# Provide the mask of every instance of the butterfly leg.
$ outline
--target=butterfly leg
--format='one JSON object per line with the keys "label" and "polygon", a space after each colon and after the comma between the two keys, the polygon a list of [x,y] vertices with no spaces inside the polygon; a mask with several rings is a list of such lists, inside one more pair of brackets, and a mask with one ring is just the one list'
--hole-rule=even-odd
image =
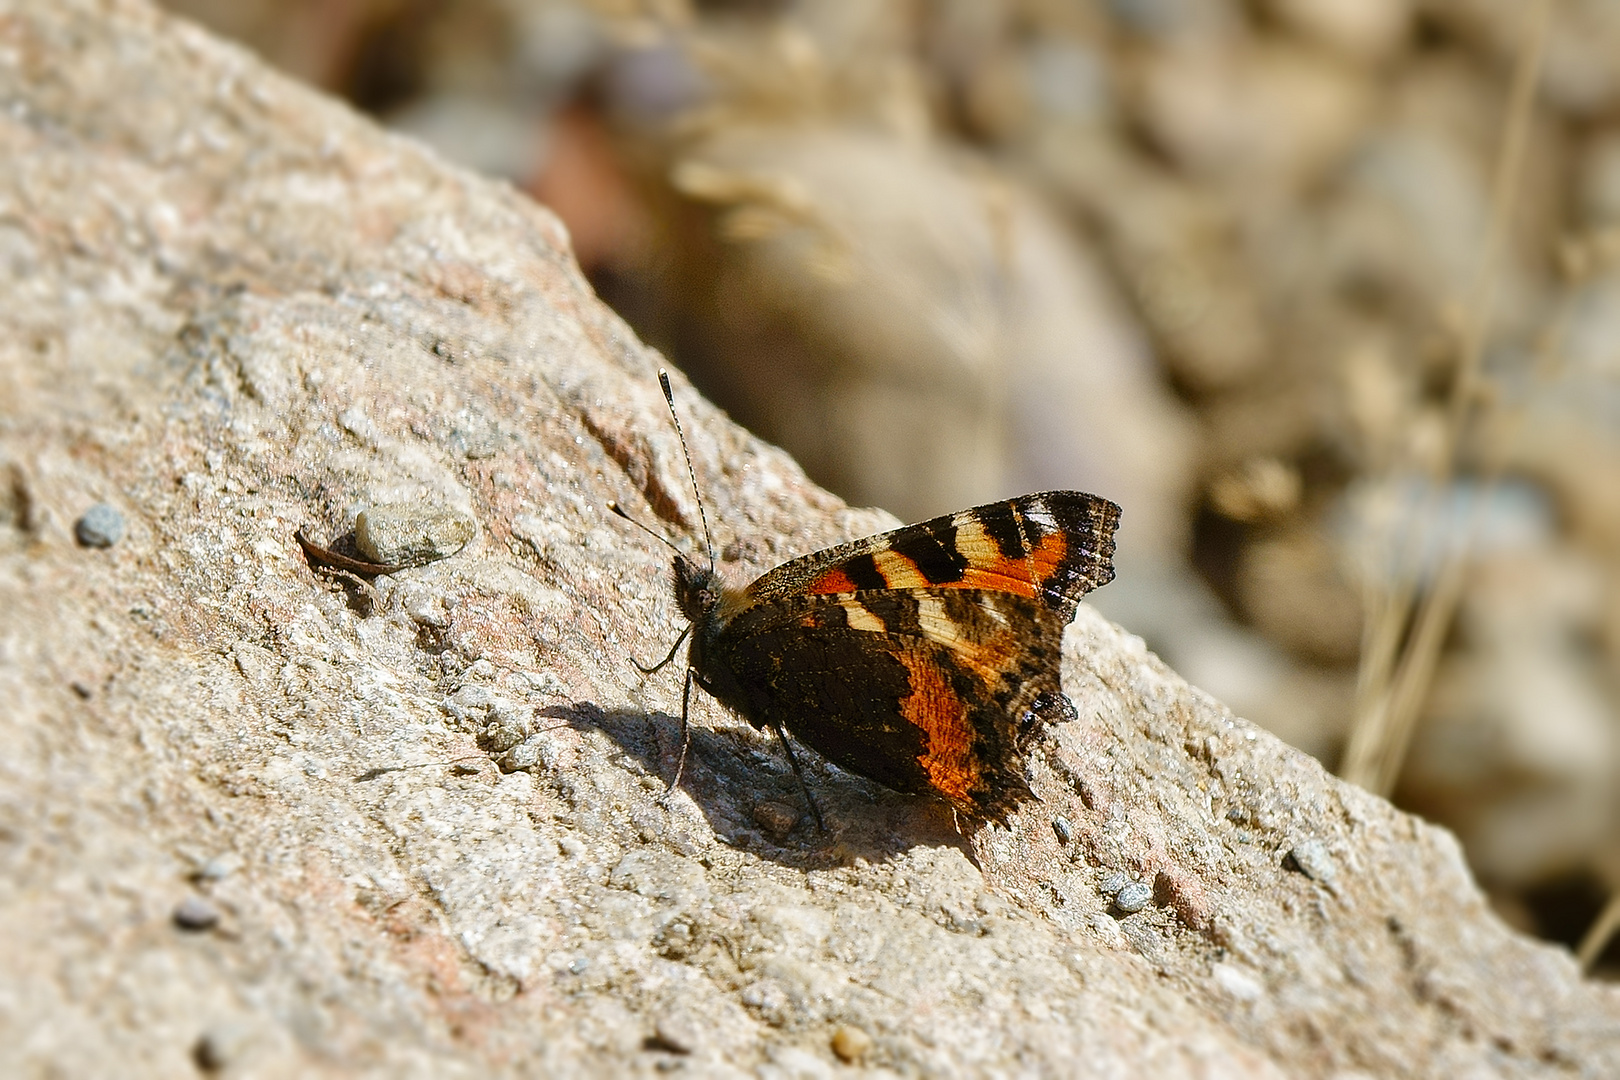
{"label": "butterfly leg", "polygon": [[809,788],[801,767],[783,730],[779,725],[771,724],[791,765],[819,831],[825,834],[827,830],[817,804]]}
{"label": "butterfly leg", "polygon": [[693,683],[693,672],[688,668],[683,691],[681,722],[681,745],[675,774],[663,799],[665,803],[674,795],[681,782],[690,741],[689,712],[690,695]]}
{"label": "butterfly leg", "polygon": [[654,674],[670,663],[691,629],[690,624],[683,630],[666,656],[660,661],[651,667],[643,666],[632,656],[631,661],[640,672],[646,675]]}

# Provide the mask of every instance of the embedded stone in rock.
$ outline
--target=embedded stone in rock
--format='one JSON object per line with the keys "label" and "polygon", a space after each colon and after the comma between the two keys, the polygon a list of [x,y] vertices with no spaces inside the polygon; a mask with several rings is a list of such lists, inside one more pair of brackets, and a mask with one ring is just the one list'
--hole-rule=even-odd
{"label": "embedded stone in rock", "polygon": [[1288,862],[1297,870],[1313,880],[1331,887],[1334,882],[1336,874],[1334,862],[1325,845],[1318,840],[1310,839],[1301,842],[1293,846],[1288,853]]}
{"label": "embedded stone in rock", "polygon": [[250,1025],[242,1022],[229,1021],[211,1028],[200,1037],[193,1048],[192,1054],[195,1064],[205,1072],[214,1073],[222,1071],[239,1060],[253,1039],[255,1033]]}
{"label": "embedded stone in rock", "polygon": [[830,1046],[837,1057],[846,1064],[858,1063],[870,1052],[875,1044],[870,1034],[858,1027],[846,1024],[838,1027],[831,1037]]}
{"label": "embedded stone in rock", "polygon": [[1154,890],[1144,882],[1132,882],[1119,890],[1114,901],[1116,907],[1122,912],[1130,914],[1144,910],[1151,902]]}
{"label": "embedded stone in rock", "polygon": [[211,929],[218,925],[220,918],[219,910],[202,897],[188,895],[173,911],[173,920],[179,928],[190,931],[202,931]]}
{"label": "embedded stone in rock", "polygon": [[450,557],[460,551],[476,535],[476,525],[471,517],[461,512],[437,507],[379,506],[362,511],[357,517],[355,527],[355,545],[367,559],[380,564],[403,567],[418,566]]}
{"label": "embedded stone in rock", "polygon": [[117,544],[123,537],[125,526],[123,515],[115,508],[105,503],[97,503],[89,508],[75,523],[75,537],[82,546],[96,548],[106,548]]}

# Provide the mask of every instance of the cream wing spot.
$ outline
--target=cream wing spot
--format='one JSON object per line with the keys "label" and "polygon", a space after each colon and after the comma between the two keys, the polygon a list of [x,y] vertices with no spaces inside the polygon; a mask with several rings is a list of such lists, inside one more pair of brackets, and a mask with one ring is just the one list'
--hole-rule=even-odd
{"label": "cream wing spot", "polygon": [[983,523],[970,517],[957,523],[954,545],[958,553],[964,556],[971,556],[982,553],[998,553],[999,549]]}
{"label": "cream wing spot", "polygon": [[858,631],[874,633],[884,633],[887,629],[885,623],[862,604],[855,602],[848,602],[843,605],[845,610],[847,623],[850,628]]}
{"label": "cream wing spot", "polygon": [[889,588],[903,588],[923,584],[915,563],[894,551],[880,550],[872,553],[872,561],[878,572],[883,578]]}
{"label": "cream wing spot", "polygon": [[916,598],[918,623],[928,635],[938,638],[943,638],[948,635],[954,636],[955,624],[947,612],[945,603],[940,597],[931,595],[922,595]]}

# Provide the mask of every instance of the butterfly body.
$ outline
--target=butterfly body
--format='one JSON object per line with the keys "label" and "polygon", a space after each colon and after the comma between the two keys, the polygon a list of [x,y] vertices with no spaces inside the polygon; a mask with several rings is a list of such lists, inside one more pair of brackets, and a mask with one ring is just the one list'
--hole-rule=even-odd
{"label": "butterfly body", "polygon": [[839,765],[901,792],[940,796],[970,818],[1000,821],[1030,795],[1023,774],[1027,741],[1042,723],[1074,715],[1059,682],[1061,636],[1082,594],[1112,579],[1113,537],[1120,509],[1105,498],[1057,490],[990,504],[810,554],[783,564],[742,589],[725,584],[715,569],[677,555],[673,570],[676,599],[691,626],[689,672],[696,684],[754,726],[790,734]]}

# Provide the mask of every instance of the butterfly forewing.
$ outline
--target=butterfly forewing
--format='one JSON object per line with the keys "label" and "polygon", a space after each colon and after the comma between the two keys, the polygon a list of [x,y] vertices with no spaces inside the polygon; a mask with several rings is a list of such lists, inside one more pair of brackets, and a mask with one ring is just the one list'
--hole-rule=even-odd
{"label": "butterfly forewing", "polygon": [[1038,599],[1068,621],[1081,595],[1112,579],[1113,533],[1120,509],[1110,501],[1076,491],[1055,491],[1029,495],[960,512],[820,551],[786,563],[756,580],[746,592],[751,601],[762,602],[786,595],[822,595],[924,588],[987,590]]}

